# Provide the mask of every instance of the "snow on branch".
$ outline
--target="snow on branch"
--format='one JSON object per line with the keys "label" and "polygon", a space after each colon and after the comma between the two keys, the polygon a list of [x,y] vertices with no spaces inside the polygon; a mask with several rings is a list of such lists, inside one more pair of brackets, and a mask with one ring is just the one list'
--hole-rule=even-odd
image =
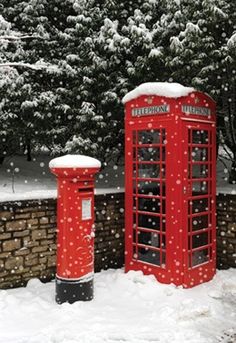
{"label": "snow on branch", "polygon": [[229,39],[227,43],[228,48],[234,49],[236,46],[236,33],[234,33]]}
{"label": "snow on branch", "polygon": [[44,39],[44,37],[40,36],[32,35],[34,36],[28,35],[17,36],[13,35],[2,35],[4,36],[0,36],[0,40],[17,40],[32,39]]}
{"label": "snow on branch", "polygon": [[18,62],[12,62],[10,63],[0,63],[0,68],[9,67],[19,67],[28,68],[34,70],[40,70],[48,68],[48,65],[44,63],[45,64],[39,64],[41,63],[35,64],[24,63]]}

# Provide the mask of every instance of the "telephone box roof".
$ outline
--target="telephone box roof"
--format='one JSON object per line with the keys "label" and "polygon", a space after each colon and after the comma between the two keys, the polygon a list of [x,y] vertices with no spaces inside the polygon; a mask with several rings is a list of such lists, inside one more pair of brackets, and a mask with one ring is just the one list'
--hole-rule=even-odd
{"label": "telephone box roof", "polygon": [[186,96],[193,92],[194,92],[198,91],[191,87],[186,87],[178,83],[158,82],[148,82],[140,85],[133,90],[126,94],[122,100],[124,104],[140,96],[145,95],[152,95],[161,96],[169,98],[177,98],[181,97]]}

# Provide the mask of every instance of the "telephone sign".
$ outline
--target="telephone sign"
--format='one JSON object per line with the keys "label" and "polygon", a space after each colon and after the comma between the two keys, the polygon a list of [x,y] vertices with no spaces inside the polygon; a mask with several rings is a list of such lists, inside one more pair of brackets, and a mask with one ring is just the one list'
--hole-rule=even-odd
{"label": "telephone sign", "polygon": [[132,116],[138,116],[151,115],[163,113],[168,113],[169,111],[169,105],[162,105],[158,106],[153,106],[137,108],[133,108],[132,111]]}

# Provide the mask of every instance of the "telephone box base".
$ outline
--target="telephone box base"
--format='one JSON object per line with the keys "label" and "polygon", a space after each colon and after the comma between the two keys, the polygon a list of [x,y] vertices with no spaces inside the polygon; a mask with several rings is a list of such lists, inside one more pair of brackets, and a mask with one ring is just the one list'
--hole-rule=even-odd
{"label": "telephone box base", "polygon": [[88,301],[93,299],[93,291],[94,287],[93,284],[93,279],[91,279],[87,281],[74,281],[57,278],[56,279],[56,302],[59,304],[63,304],[61,303],[67,302],[71,304],[77,301]]}

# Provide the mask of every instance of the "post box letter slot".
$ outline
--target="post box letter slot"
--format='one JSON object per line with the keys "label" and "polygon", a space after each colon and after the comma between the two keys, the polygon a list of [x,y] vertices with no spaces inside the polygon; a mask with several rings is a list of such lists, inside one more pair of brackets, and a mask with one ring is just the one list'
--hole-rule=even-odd
{"label": "post box letter slot", "polygon": [[79,193],[89,192],[93,192],[93,188],[81,188],[79,189],[78,190]]}
{"label": "post box letter slot", "polygon": [[92,210],[91,212],[92,199],[82,199],[82,220],[85,220],[92,219]]}

